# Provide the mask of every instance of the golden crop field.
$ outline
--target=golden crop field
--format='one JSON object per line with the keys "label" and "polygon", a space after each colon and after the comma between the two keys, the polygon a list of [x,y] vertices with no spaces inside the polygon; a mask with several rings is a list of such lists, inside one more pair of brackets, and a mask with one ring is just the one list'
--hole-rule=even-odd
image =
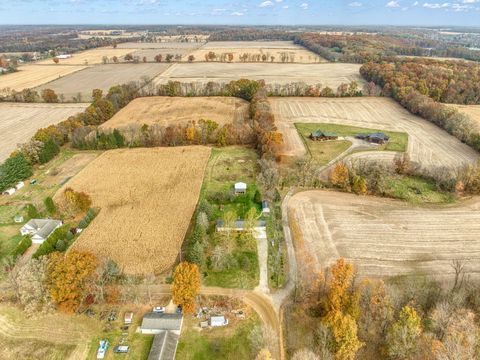
{"label": "golden crop field", "polygon": [[[90,195],[94,206],[101,208],[100,213],[73,245],[73,249],[90,251],[99,256],[103,256],[113,259],[127,274],[143,274],[162,273],[171,267],[176,260],[198,200],[204,173],[211,151],[209,147],[191,146],[192,147],[119,149],[106,152],[93,161],[65,185],[79,191],[84,191]],[[64,188],[55,194],[58,199]]]}
{"label": "golden crop field", "polygon": [[18,91],[28,88],[33,88],[78,71],[84,69],[84,66],[65,66],[52,64],[51,66],[39,65],[30,65],[20,66],[17,72],[0,76],[0,93],[8,88]]}
{"label": "golden crop field", "polygon": [[[95,48],[95,49],[89,50],[82,52],[72,54],[72,57],[67,59],[60,59],[58,64],[69,65],[88,65],[103,64],[103,57],[106,56],[110,63],[112,58],[116,55],[122,62],[124,56],[135,51],[134,49]],[[55,65],[52,58],[47,60],[43,60],[37,63],[39,64],[51,64]]]}
{"label": "golden crop field", "polygon": [[480,128],[480,105],[455,105],[453,104],[449,105],[454,107],[458,110],[477,122]]}
{"label": "golden crop field", "polygon": [[163,97],[158,96],[152,97],[137,98],[115,115],[112,119],[101,125],[101,129],[109,129],[126,127],[131,124],[147,125],[158,124],[165,126],[173,124],[181,124],[202,119],[208,119],[213,120],[220,124],[232,123],[237,121],[243,122],[248,115],[248,110],[249,106],[247,101],[238,98],[228,97]]}

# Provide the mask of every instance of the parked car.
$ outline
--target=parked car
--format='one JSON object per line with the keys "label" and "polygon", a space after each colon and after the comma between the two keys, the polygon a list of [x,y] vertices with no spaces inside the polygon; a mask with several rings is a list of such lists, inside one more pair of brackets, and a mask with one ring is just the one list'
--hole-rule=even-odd
{"label": "parked car", "polygon": [[97,351],[97,359],[102,359],[105,357],[107,349],[108,349],[109,345],[109,344],[108,340],[104,339],[105,340],[101,340],[100,343],[99,347]]}
{"label": "parked car", "polygon": [[178,314],[182,314],[182,307],[183,306],[179,305],[176,310],[177,315]]}
{"label": "parked car", "polygon": [[129,347],[130,346],[123,345],[119,345],[121,346],[116,346],[113,348],[113,352],[116,353],[128,353]]}
{"label": "parked car", "polygon": [[163,307],[157,306],[159,307],[154,307],[153,310],[154,313],[165,313],[165,309],[166,311],[165,307]]}
{"label": "parked car", "polygon": [[95,312],[91,309],[88,309],[85,311],[85,315],[89,317],[91,317],[95,316]]}
{"label": "parked car", "polygon": [[111,310],[108,317],[108,321],[115,321],[117,318],[117,311],[115,310]]}

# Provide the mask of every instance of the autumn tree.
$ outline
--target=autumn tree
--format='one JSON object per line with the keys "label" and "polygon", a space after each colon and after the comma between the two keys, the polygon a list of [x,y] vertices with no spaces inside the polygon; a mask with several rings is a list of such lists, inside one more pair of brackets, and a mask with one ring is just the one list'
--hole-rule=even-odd
{"label": "autumn tree", "polygon": [[91,207],[92,203],[91,199],[89,195],[83,192],[78,192],[67,186],[63,193],[63,197],[65,201],[67,209],[66,210],[70,212],[74,215],[81,212],[85,212]]}
{"label": "autumn tree", "polygon": [[127,54],[124,56],[124,60],[127,61],[133,61],[133,59],[134,59],[132,54]]}
{"label": "autumn tree", "polygon": [[43,91],[42,89],[41,95],[42,99],[47,103],[58,103],[59,101],[59,99],[56,93],[51,89],[44,89]]}
{"label": "autumn tree", "polygon": [[255,359],[256,360],[274,360],[269,350],[267,349],[262,349],[257,355]]}
{"label": "autumn tree", "polygon": [[58,57],[54,57],[53,60],[54,63],[57,64],[59,63],[59,58]]}
{"label": "autumn tree", "polygon": [[422,328],[421,319],[415,310],[415,309],[409,306],[404,306],[401,311],[398,319],[390,328],[387,335],[387,351],[389,356],[394,359],[406,359],[411,357],[415,353],[420,336],[422,333]]}
{"label": "autumn tree", "polygon": [[367,183],[365,178],[361,176],[355,175],[352,181],[352,191],[356,193],[356,194],[365,195],[367,192]]}
{"label": "autumn tree", "polygon": [[188,58],[188,62],[192,63],[195,59],[194,55],[189,55]]}
{"label": "autumn tree", "polygon": [[200,275],[198,265],[186,262],[181,262],[176,268],[173,275],[172,293],[174,302],[182,307],[184,313],[188,313],[193,314],[195,310],[195,299],[200,289]]}
{"label": "autumn tree", "polygon": [[68,312],[73,312],[77,310],[91,290],[94,283],[97,264],[95,256],[87,252],[81,252],[73,250],[66,253],[53,252],[49,257],[50,259],[47,269],[48,275],[48,288],[52,299],[58,306],[61,311]]}
{"label": "autumn tree", "polygon": [[162,54],[156,54],[154,58],[155,62],[159,63],[162,62],[163,56]]}
{"label": "autumn tree", "polygon": [[341,162],[336,164],[330,176],[330,180],[333,185],[343,189],[349,189],[350,185],[349,172],[348,167],[343,163]]}

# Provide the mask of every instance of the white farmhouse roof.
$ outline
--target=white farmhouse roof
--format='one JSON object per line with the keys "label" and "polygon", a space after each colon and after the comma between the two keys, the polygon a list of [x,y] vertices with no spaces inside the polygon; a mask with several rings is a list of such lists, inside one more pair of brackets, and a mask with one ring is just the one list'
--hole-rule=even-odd
{"label": "white farmhouse roof", "polygon": [[243,182],[239,182],[235,183],[235,189],[238,190],[246,190],[247,188],[247,184]]}
{"label": "white farmhouse roof", "polygon": [[32,235],[32,242],[41,244],[58,228],[63,224],[61,220],[43,219],[30,219],[20,230],[21,234],[25,236],[26,235]]}

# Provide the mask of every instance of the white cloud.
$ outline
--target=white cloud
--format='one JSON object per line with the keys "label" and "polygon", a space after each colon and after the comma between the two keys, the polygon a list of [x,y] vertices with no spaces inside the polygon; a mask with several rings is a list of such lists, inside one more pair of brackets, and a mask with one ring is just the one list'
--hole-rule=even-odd
{"label": "white cloud", "polygon": [[265,8],[272,7],[274,5],[272,1],[266,1],[262,2],[259,6],[261,8]]}
{"label": "white cloud", "polygon": [[349,3],[349,6],[352,7],[361,7],[364,5],[360,2],[356,1]]}
{"label": "white cloud", "polygon": [[389,2],[384,6],[391,8],[396,8],[400,7],[399,1],[397,0],[393,0]]}
{"label": "white cloud", "polygon": [[286,9],[290,8],[289,7],[288,5],[285,5],[281,8]]}
{"label": "white cloud", "polygon": [[303,3],[299,6],[303,9],[306,10],[309,8],[309,4],[307,3]]}
{"label": "white cloud", "polygon": [[417,6],[420,4],[418,3],[420,2],[416,1],[411,5],[413,6]]}
{"label": "white cloud", "polygon": [[441,3],[443,4],[437,3],[424,3],[423,6],[424,8],[435,9],[447,8],[451,6],[451,4],[449,3]]}
{"label": "white cloud", "polygon": [[245,14],[242,12],[240,12],[236,11],[238,12],[233,12],[229,15],[234,16],[242,16]]}

